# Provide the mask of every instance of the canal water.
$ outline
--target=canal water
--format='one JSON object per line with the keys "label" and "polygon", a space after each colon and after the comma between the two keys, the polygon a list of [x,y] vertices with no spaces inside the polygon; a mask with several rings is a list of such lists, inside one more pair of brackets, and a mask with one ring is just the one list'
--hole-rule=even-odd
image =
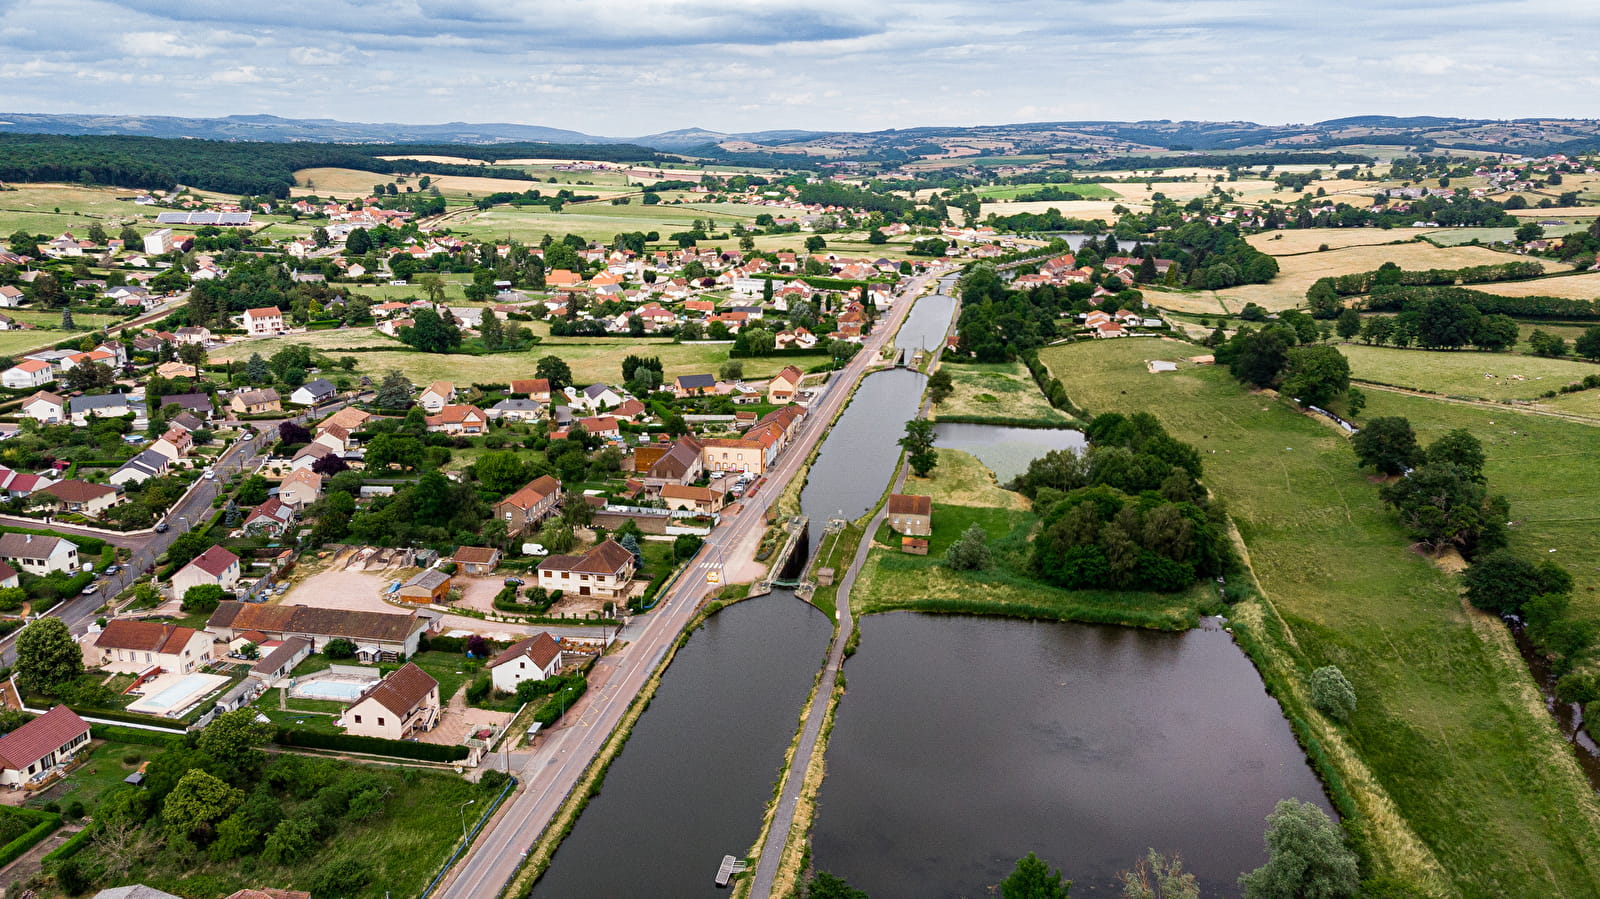
{"label": "canal water", "polygon": [[832,627],[825,616],[784,589],[770,595],[734,604],[709,618],[678,652],[647,712],[640,717],[626,746],[607,771],[602,792],[590,802],[531,894],[536,899],[583,899],[587,897],[726,896],[712,882],[723,855],[743,856],[753,841],[801,708],[825,653]]}
{"label": "canal water", "polygon": [[952,422],[946,422],[935,425],[936,446],[960,450],[974,455],[994,472],[998,482],[1003,485],[1025,472],[1029,463],[1051,451],[1069,449],[1080,452],[1087,444],[1082,432],[1071,429],[1050,429],[1011,427]]}
{"label": "canal water", "polygon": [[1265,862],[1264,819],[1280,799],[1296,797],[1328,808],[1323,789],[1253,667],[1224,631],[1204,630],[1175,634],[1093,625],[895,613],[864,618],[860,648],[847,665],[848,691],[838,708],[814,829],[813,862],[876,898],[986,896],[1030,850],[1073,879],[1072,896],[1118,896],[1115,878],[1149,848],[1180,851],[1206,896],[1237,895],[1236,876]]}
{"label": "canal water", "polygon": [[[824,614],[780,588],[768,596],[734,604],[708,619],[674,658],[651,705],[607,773],[602,793],[590,802],[530,895],[535,898],[722,895],[711,882],[723,855],[742,856],[753,843],[806,696],[823,661],[833,627]],[[904,422],[915,416],[925,377],[911,370],[889,370],[868,376],[825,441],[802,495],[802,506],[812,521],[810,546],[817,547],[826,518],[839,512],[853,519],[872,507],[891,477]],[[943,338],[956,304],[950,297],[930,296],[917,302],[901,332],[903,346],[935,345]]]}

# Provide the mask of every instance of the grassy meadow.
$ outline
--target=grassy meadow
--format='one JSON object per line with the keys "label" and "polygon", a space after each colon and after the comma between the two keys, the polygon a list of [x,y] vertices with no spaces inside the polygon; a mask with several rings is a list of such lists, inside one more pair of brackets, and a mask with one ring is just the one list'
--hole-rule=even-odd
{"label": "grassy meadow", "polygon": [[[1470,285],[1471,289],[1502,296],[1549,296],[1570,299],[1594,300],[1600,297],[1600,272],[1585,272],[1557,277],[1549,277],[1526,281]],[[1540,259],[1548,271],[1561,271],[1560,263]]]}
{"label": "grassy meadow", "polygon": [[1020,362],[991,364],[942,362],[940,367],[952,376],[953,390],[947,399],[933,408],[933,417],[978,416],[1017,419],[1026,418],[1066,422],[1067,415],[1052,407],[1041,393],[1025,367]]}
{"label": "grassy meadow", "polygon": [[[1503,626],[1464,607],[1456,580],[1407,548],[1408,540],[1357,463],[1343,433],[1268,396],[1247,392],[1218,367],[1189,367],[1157,377],[1145,369],[1146,348],[1133,341],[1099,341],[1041,351],[1041,357],[1081,406],[1093,413],[1150,411],[1176,437],[1199,447],[1206,466],[1205,482],[1231,512],[1266,600],[1240,603],[1231,616],[1287,711],[1333,781],[1373,862],[1374,874],[1399,876],[1437,895],[1498,896],[1593,895],[1600,887],[1600,807],[1547,713]],[[1313,667],[1338,664],[1354,686],[1361,705],[1348,725],[1340,728],[1309,709],[1303,684]]]}
{"label": "grassy meadow", "polygon": [[[1395,245],[1357,246],[1279,258],[1280,273],[1267,284],[1240,285],[1217,293],[1233,309],[1240,309],[1248,302],[1254,302],[1272,312],[1304,305],[1306,291],[1318,278],[1375,270],[1386,262],[1392,262],[1407,270],[1461,267],[1505,263],[1519,258],[1483,248],[1466,246],[1442,248],[1421,241]],[[1569,267],[1557,262],[1541,259],[1547,271],[1562,271]]]}
{"label": "grassy meadow", "polygon": [[1065,192],[1074,193],[1085,199],[1114,199],[1120,196],[1118,192],[1100,184],[1081,182],[1074,182],[1067,184],[1048,185],[1041,183],[997,185],[980,187],[974,191],[981,198],[987,200],[1012,200],[1021,195],[1038,191],[1048,186],[1054,186]]}
{"label": "grassy meadow", "polygon": [[1411,243],[1421,236],[1439,229],[1413,228],[1377,229],[1373,228],[1315,228],[1311,229],[1290,229],[1253,234],[1246,238],[1247,242],[1262,252],[1275,256],[1295,255],[1320,251],[1320,247],[1327,245],[1331,250],[1360,246],[1376,246]]}
{"label": "grassy meadow", "polygon": [[1352,343],[1339,345],[1338,349],[1349,360],[1352,378],[1453,396],[1461,396],[1499,401],[1515,399],[1533,400],[1543,393],[1600,372],[1600,366],[1571,359],[1554,359],[1514,353],[1490,353],[1470,351],[1447,352],[1381,347]]}
{"label": "grassy meadow", "polygon": [[0,192],[0,234],[9,235],[18,230],[55,236],[65,231],[82,232],[97,220],[113,238],[124,223],[135,222],[141,228],[154,217],[144,215],[145,208],[116,197],[130,197],[143,192],[134,189],[104,188],[48,183],[7,184],[8,189]]}

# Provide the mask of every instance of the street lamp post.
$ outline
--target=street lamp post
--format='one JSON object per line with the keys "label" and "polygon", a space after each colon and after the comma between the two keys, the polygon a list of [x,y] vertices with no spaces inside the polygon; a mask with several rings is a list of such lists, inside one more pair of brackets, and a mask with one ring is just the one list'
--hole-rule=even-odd
{"label": "street lamp post", "polygon": [[469,799],[458,806],[458,811],[461,817],[463,840],[464,845],[467,840],[467,830],[464,815],[465,807],[474,803],[476,799]]}

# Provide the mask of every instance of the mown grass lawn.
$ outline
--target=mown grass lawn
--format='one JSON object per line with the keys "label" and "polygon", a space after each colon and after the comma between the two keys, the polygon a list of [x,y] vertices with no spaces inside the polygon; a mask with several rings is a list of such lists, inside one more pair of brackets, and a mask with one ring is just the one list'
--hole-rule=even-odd
{"label": "mown grass lawn", "polygon": [[1541,394],[1600,372],[1600,366],[1571,359],[1552,359],[1514,353],[1489,353],[1470,351],[1435,351],[1369,346],[1357,343],[1339,344],[1338,349],[1349,360],[1352,378],[1447,395],[1496,400],[1537,398]]}
{"label": "mown grass lawn", "polygon": [[1034,419],[1067,422],[1067,415],[1052,407],[1040,391],[1025,367],[1020,362],[987,364],[942,362],[940,367],[951,374],[953,389],[949,397],[933,408],[934,418],[957,416],[983,416],[1013,419]]}
{"label": "mown grass lawn", "polygon": [[[1283,669],[1263,672],[1271,682],[1299,683],[1316,665],[1337,664],[1355,686],[1361,705],[1347,728],[1334,728],[1315,716],[1309,726],[1361,813],[1359,823],[1378,872],[1432,885],[1435,891],[1474,896],[1594,895],[1600,888],[1600,809],[1498,624],[1465,611],[1456,581],[1407,548],[1407,539],[1362,472],[1343,434],[1267,396],[1248,393],[1219,368],[1190,368],[1159,376],[1146,373],[1143,350],[1129,341],[1107,341],[1046,350],[1040,356],[1081,405],[1093,413],[1151,411],[1174,436],[1201,448],[1208,486],[1229,508],[1271,607],[1247,603],[1234,616],[1257,619]],[[1275,639],[1276,614],[1287,630]],[[1293,691],[1286,700],[1303,714]]]}

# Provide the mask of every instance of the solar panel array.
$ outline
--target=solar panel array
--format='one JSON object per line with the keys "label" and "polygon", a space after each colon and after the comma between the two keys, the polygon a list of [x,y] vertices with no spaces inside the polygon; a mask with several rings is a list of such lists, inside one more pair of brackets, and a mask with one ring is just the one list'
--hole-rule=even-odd
{"label": "solar panel array", "polygon": [[157,217],[158,224],[174,224],[228,226],[247,225],[251,223],[252,213],[248,212],[160,212]]}

